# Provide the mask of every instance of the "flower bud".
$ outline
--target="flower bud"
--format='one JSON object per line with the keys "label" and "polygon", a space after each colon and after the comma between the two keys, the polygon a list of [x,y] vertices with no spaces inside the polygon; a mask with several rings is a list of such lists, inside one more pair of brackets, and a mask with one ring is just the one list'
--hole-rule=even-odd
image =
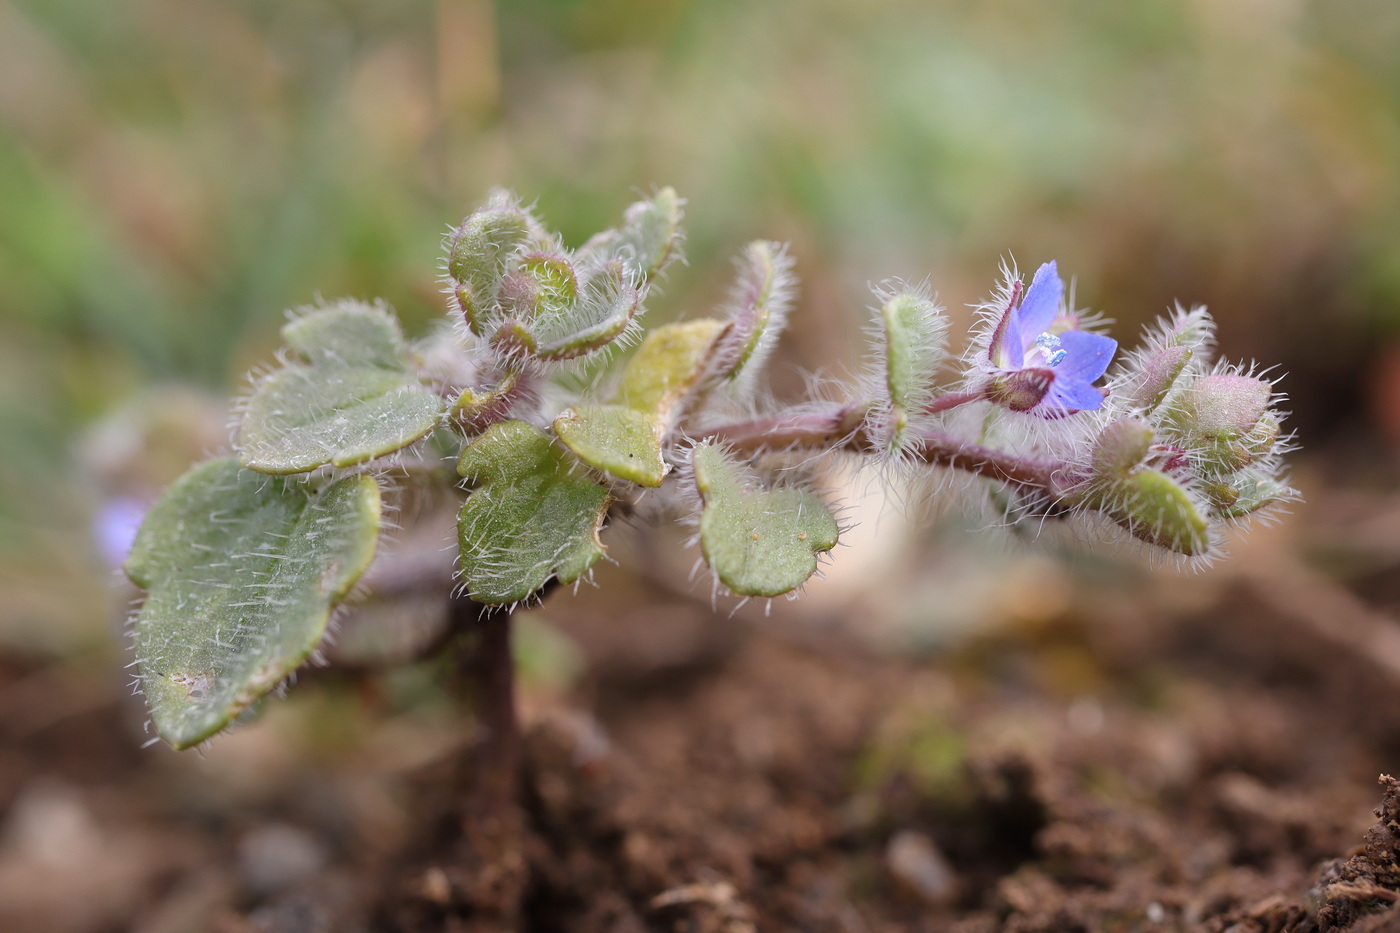
{"label": "flower bud", "polygon": [[1106,496],[1103,511],[1140,540],[1188,556],[1200,556],[1210,548],[1209,522],[1196,503],[1182,486],[1166,474],[1154,469],[1143,469],[1115,482]]}
{"label": "flower bud", "polygon": [[1271,385],[1264,380],[1237,374],[1222,373],[1202,376],[1185,392],[1180,400],[1178,418],[1184,427],[1192,433],[1205,437],[1239,436],[1253,429],[1265,413],[1272,391]]}
{"label": "flower bud", "polygon": [[485,320],[491,309],[512,254],[526,242],[531,232],[530,216],[506,197],[498,195],[485,207],[473,213],[450,236],[448,244],[447,274],[453,285],[452,292],[467,323],[476,334],[485,334]]}
{"label": "flower bud", "polygon": [[1123,419],[1109,424],[1100,434],[1094,444],[1091,455],[1092,468],[1095,475],[1104,479],[1115,480],[1125,479],[1146,459],[1155,436],[1151,427],[1136,419]]}
{"label": "flower bud", "polygon": [[1256,477],[1247,477],[1238,481],[1231,487],[1235,494],[1234,499],[1227,505],[1222,505],[1219,509],[1221,516],[1228,518],[1241,518],[1269,505],[1284,501],[1293,495],[1292,490],[1283,483],[1275,479]]}
{"label": "flower bud", "polygon": [[1149,412],[1157,408],[1172,389],[1194,355],[1189,347],[1181,346],[1164,346],[1147,355],[1139,361],[1138,381],[1131,393],[1131,399],[1135,405]]}
{"label": "flower bud", "polygon": [[1248,465],[1271,448],[1278,433],[1278,421],[1267,409],[1273,388],[1267,381],[1234,373],[1218,373],[1200,377],[1180,395],[1168,417],[1205,475],[1219,475],[1236,471]]}

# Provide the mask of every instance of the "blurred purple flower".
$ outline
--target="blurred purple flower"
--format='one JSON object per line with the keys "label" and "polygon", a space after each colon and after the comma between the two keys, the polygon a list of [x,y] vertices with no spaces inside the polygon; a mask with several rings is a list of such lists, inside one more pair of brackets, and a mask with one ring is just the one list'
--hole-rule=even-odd
{"label": "blurred purple flower", "polygon": [[1079,330],[1077,316],[1060,314],[1063,286],[1054,261],[1041,265],[1019,303],[1014,294],[993,333],[988,351],[994,375],[987,388],[987,397],[1016,411],[1031,411],[1048,417],[1081,410],[1096,410],[1102,407],[1105,391],[1092,384],[1105,373],[1117,348],[1117,342],[1107,336]]}
{"label": "blurred purple flower", "polygon": [[94,541],[101,556],[113,569],[120,568],[127,558],[139,528],[149,507],[149,503],[140,499],[129,497],[115,497],[104,502],[97,511],[92,522],[92,532]]}

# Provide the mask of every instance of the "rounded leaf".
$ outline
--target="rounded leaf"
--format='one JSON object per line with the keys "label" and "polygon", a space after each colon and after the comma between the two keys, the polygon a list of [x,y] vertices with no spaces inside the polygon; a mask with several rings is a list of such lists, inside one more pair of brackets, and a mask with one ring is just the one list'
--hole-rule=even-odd
{"label": "rounded leaf", "polygon": [[554,429],[561,442],[580,459],[591,467],[644,487],[659,488],[667,472],[655,419],[647,413],[616,405],[602,406],[583,406],[567,409],[553,422]]}
{"label": "rounded leaf", "polygon": [[373,557],[380,524],[380,495],[375,481],[364,475],[348,477],[316,491],[301,483],[247,471],[231,456],[197,465],[175,483],[147,514],[125,567],[130,578],[149,592],[134,622],[138,674],[158,734],[177,749],[192,746],[217,733],[299,667],[324,636],[330,612],[361,576]]}
{"label": "rounded leaf", "polygon": [[392,453],[419,440],[436,426],[445,406],[443,399],[418,381],[397,323],[384,307],[348,300],[310,311],[289,323],[283,332],[290,348],[300,356],[260,382],[247,402],[237,436],[243,466],[262,473],[285,474],[307,472],[328,464],[343,468]]}
{"label": "rounded leaf", "polygon": [[471,599],[488,605],[506,605],[524,600],[542,588],[554,576],[565,584],[580,578],[605,551],[598,536],[611,501],[608,491],[579,470],[568,454],[554,446],[546,435],[525,422],[511,420],[494,424],[462,452],[457,470],[475,487],[460,511],[458,529],[461,578]]}
{"label": "rounded leaf", "polygon": [[699,527],[704,558],[723,585],[736,595],[770,597],[787,593],[801,586],[817,569],[817,555],[836,546],[839,534],[838,524],[818,496],[798,487],[764,488],[748,470],[716,444],[706,442],[693,448],[692,461],[696,484],[704,504]]}

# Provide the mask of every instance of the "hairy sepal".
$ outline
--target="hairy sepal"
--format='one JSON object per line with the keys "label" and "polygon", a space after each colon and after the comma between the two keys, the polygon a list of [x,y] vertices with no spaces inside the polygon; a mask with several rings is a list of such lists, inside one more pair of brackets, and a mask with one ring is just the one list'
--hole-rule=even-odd
{"label": "hairy sepal", "polygon": [[1116,476],[1102,477],[1087,498],[1088,504],[1105,514],[1139,540],[1186,557],[1205,557],[1213,546],[1212,524],[1206,505],[1178,478],[1160,469],[1144,467]]}

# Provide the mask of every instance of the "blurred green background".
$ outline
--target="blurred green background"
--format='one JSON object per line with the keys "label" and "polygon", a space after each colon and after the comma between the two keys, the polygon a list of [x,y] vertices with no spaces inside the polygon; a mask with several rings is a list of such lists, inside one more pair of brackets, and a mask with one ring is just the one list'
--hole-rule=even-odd
{"label": "blurred green background", "polygon": [[609,223],[636,192],[671,183],[689,200],[689,265],[674,272],[652,314],[704,311],[724,290],[732,253],[755,236],[791,240],[803,289],[788,360],[809,369],[852,361],[869,284],[895,275],[930,280],[951,308],[987,294],[1004,255],[1029,268],[1050,257],[1078,279],[1078,301],[1118,319],[1122,340],[1176,300],[1208,303],[1219,318],[1225,355],[1282,363],[1298,429],[1327,474],[1365,482],[1391,482],[1400,418],[1400,5],[1391,0],[1141,0],[1135,3],[931,0],[398,0],[0,0],[0,642],[42,652],[107,640],[107,576],[86,532],[95,504],[131,480],[119,431],[93,437],[91,428],[145,390],[197,412],[204,403],[171,387],[196,386],[218,400],[273,351],[283,311],[320,295],[384,296],[417,333],[442,309],[435,276],[440,234],[498,184],[516,189],[574,242]]}

